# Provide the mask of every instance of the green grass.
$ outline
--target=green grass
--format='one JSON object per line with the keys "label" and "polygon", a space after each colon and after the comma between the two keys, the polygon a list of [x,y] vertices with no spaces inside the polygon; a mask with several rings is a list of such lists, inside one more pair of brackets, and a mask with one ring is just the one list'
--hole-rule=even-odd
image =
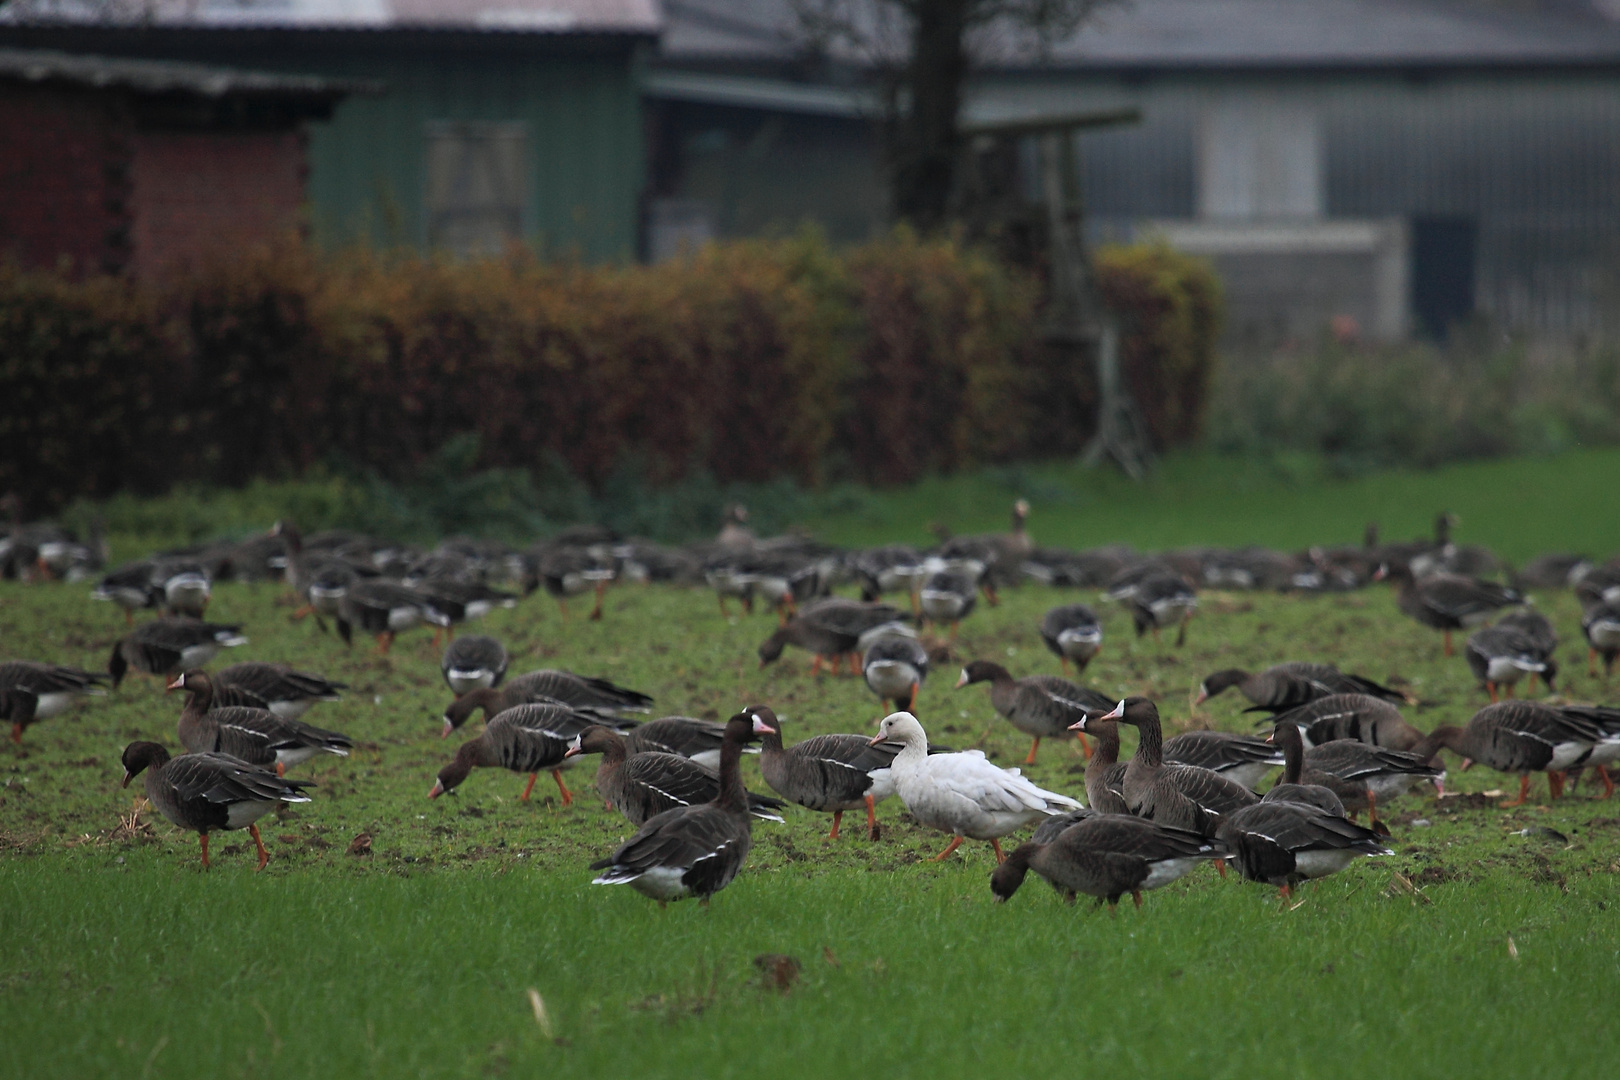
{"label": "green grass", "polygon": [[[118,751],[133,737],[173,739],[180,702],[144,679],[29,730],[22,748],[0,747],[0,1070],[7,1076],[521,1076],[560,1070],[595,1076],[1105,1073],[1120,1076],[1361,1076],[1377,1073],[1598,1075],[1620,1045],[1607,1019],[1620,966],[1620,806],[1576,797],[1504,811],[1478,792],[1513,786],[1511,777],[1453,770],[1447,785],[1475,798],[1408,798],[1391,808],[1396,852],[1304,890],[1300,907],[1280,910],[1272,890],[1202,871],[1116,914],[1063,904],[1034,877],[1007,906],[991,903],[988,846],[974,843],[946,865],[922,861],[944,843],[884,804],[885,839],[825,842],[826,817],[792,810],[787,826],[759,825],[748,868],[707,910],[683,903],[664,911],[628,890],[592,887],[587,867],[630,830],[589,795],[589,765],[568,775],[581,799],[563,809],[543,777],[534,803],[518,803],[521,776],[481,769],[451,798],[424,797],[456,742],[437,738],[446,693],[426,634],[406,635],[387,659],[292,621],[276,587],[221,586],[211,616],[244,623],[252,642],[221,659],[280,659],[351,682],[353,690],[308,719],[352,734],[358,751],[294,771],[319,783],[312,802],[264,824],[273,862],[258,875],[244,833],[219,837],[212,872],[199,871],[196,840],[147,811],[136,833],[118,828],[133,794],[119,787]],[[827,520],[834,539],[917,534],[959,498],[984,504],[960,524],[992,523],[1014,485],[1038,501],[1032,524],[1043,542],[1300,542],[1356,535],[1367,516],[1381,516],[1392,535],[1421,532],[1440,505],[1462,513],[1467,534],[1520,557],[1554,544],[1605,552],[1607,503],[1620,455],[1595,453],[1370,480],[1319,491],[1258,477],[1251,492],[1174,462],[1147,491],[1057,498],[1034,471],[919,490]],[[746,702],[766,701],[785,717],[790,742],[823,731],[868,731],[879,710],[857,678],[809,678],[802,653],[760,671],[751,651],[774,625],[770,616],[721,620],[709,593],[628,586],[611,591],[606,621],[565,623],[541,596],[485,622],[514,651],[513,670],[564,665],[653,692],[660,712],[724,717]],[[1320,657],[1376,678],[1406,678],[1425,703],[1407,714],[1419,727],[1466,720],[1483,700],[1461,659],[1441,657],[1438,636],[1400,617],[1386,589],[1333,598],[1207,593],[1184,650],[1132,639],[1126,615],[1105,605],[1108,643],[1085,680],[1109,692],[1155,696],[1170,725],[1246,726],[1235,692],[1188,714],[1188,692],[1211,669]],[[87,601],[86,586],[0,586],[0,652],[100,667],[123,626],[114,609]],[[957,657],[994,656],[1018,673],[1057,670],[1033,630],[1046,606],[1089,595],[1024,587],[964,623]],[[931,734],[1015,762],[1028,744],[992,714],[982,686],[953,692],[954,663],[935,672],[918,706]],[[1587,677],[1573,598],[1538,596],[1560,630],[1571,699],[1615,701],[1608,686]],[[1081,764],[1069,747],[1048,745],[1030,775],[1047,787],[1078,794]],[[752,959],[766,952],[797,956],[804,974],[786,995],[762,987]],[[539,1031],[525,994],[544,994],[559,1043]],[[370,858],[345,854],[360,831],[375,837]],[[1536,825],[1564,832],[1568,845],[1518,833]],[[1542,512],[1565,521],[1549,542]]]}
{"label": "green grass", "polygon": [[[984,469],[883,492],[847,484],[809,492],[781,483],[721,488],[710,481],[652,493],[637,486],[605,496],[600,508],[628,532],[680,539],[707,534],[723,500],[750,504],[761,529],[795,526],[839,544],[931,543],[930,521],[962,533],[1004,528],[1012,499],[1026,497],[1035,508],[1030,527],[1041,544],[1079,546],[1124,542],[1150,549],[1203,544],[1263,544],[1296,550],[1315,543],[1358,543],[1367,521],[1379,521],[1388,540],[1432,535],[1434,516],[1444,508],[1461,516],[1457,539],[1490,546],[1515,563],[1547,550],[1573,550],[1607,556],[1620,536],[1620,504],[1602,495],[1620,485],[1620,448],[1577,449],[1556,455],[1456,464],[1430,470],[1391,470],[1348,478],[1333,476],[1321,459],[1302,454],[1242,460],[1199,451],[1166,458],[1145,484],[1132,483],[1111,469],[1087,470],[1070,461]],[[278,518],[291,518],[307,531],[335,526],[377,531],[403,541],[453,532],[505,534],[526,508],[499,484],[507,474],[477,474],[399,489],[330,476],[285,483],[257,482],[240,489],[184,489],[154,500],[122,496],[98,505],[78,504],[64,516],[82,532],[96,513],[107,522],[113,562],[137,558],[159,548],[254,533]],[[430,519],[440,528],[417,534]]]}
{"label": "green grass", "polygon": [[1262,544],[1296,551],[1313,544],[1359,542],[1367,521],[1380,521],[1385,540],[1432,536],[1435,513],[1448,509],[1461,517],[1457,540],[1487,545],[1515,563],[1546,551],[1581,551],[1605,557],[1620,547],[1620,502],[1603,496],[1620,484],[1620,448],[1574,450],[1554,456],[1457,464],[1431,470],[1390,470],[1352,478],[1334,478],[1312,457],[1245,460],[1200,453],[1167,458],[1145,484],[1134,484],[1113,470],[1086,471],[1069,462],[1016,467],[930,481],[876,498],[853,492],[827,497],[810,526],[823,538],[850,545],[929,540],[921,524],[936,520],[961,533],[1004,528],[1010,501],[1021,494],[1033,503],[1029,527],[1040,544],[1080,547],[1122,542],[1153,550],[1182,546]]}

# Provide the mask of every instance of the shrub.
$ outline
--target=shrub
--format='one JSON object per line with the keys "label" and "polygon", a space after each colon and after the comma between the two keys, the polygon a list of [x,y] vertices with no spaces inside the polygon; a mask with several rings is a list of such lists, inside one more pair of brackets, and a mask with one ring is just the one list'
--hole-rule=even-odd
{"label": "shrub", "polygon": [[1105,303],[1121,321],[1121,375],[1138,405],[1157,448],[1193,442],[1199,437],[1206,397],[1215,366],[1215,348],[1222,316],[1219,280],[1206,262],[1175,252],[1162,243],[1103,247],[1097,255],[1098,284]]}
{"label": "shrub", "polygon": [[1359,347],[1327,339],[1309,350],[1286,350],[1260,356],[1231,359],[1224,366],[1212,397],[1209,442],[1216,450],[1247,455],[1302,451],[1320,456],[1340,475],[1388,465],[1431,466],[1454,460],[1563,449],[1580,441],[1614,442],[1620,434],[1620,356],[1612,346],[1552,353],[1536,352],[1522,342],[1505,343],[1483,332],[1460,337],[1447,348],[1416,344],[1387,347]]}
{"label": "shrub", "polygon": [[[896,234],[840,255],[815,234],[709,246],[683,259],[648,268],[544,264],[524,253],[467,262],[355,252],[324,258],[291,242],[146,291],[112,279],[70,283],[42,274],[0,273],[1,484],[41,510],[81,496],[298,477],[324,462],[353,477],[408,485],[448,446],[460,471],[509,494],[462,508],[500,519],[499,529],[526,527],[505,507],[623,492],[626,520],[673,520],[649,501],[658,489],[689,480],[704,492],[741,484],[911,481],[931,473],[1073,451],[1089,436],[1093,375],[1039,340],[1036,282],[950,240]],[[1125,251],[1102,260],[1104,286],[1127,310],[1126,368],[1138,391],[1175,397],[1143,403],[1164,446],[1195,431],[1214,323],[1214,292],[1194,265],[1162,251]]]}

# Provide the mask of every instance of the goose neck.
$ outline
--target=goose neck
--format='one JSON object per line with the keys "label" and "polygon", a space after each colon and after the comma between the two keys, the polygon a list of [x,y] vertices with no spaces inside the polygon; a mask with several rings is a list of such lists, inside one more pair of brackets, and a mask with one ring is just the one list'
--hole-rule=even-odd
{"label": "goose neck", "polygon": [[1161,724],[1156,716],[1148,716],[1134,722],[1139,730],[1140,740],[1135,756],[1142,764],[1153,767],[1162,765],[1162,750],[1163,742]]}
{"label": "goose neck", "polygon": [[747,812],[747,794],[740,775],[740,766],[744,739],[734,736],[729,730],[721,743],[718,773],[720,791],[716,802],[723,808],[734,811]]}

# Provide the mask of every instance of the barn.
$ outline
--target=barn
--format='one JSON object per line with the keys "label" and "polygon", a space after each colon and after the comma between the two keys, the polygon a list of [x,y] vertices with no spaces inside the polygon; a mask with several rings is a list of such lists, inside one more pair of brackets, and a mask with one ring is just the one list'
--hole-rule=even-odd
{"label": "barn", "polygon": [[[1620,34],[1613,4],[1498,5],[1408,0],[1137,0],[1103,9],[1092,22],[1044,54],[991,54],[976,73],[965,104],[967,122],[1136,108],[1141,123],[1086,133],[1080,144],[1091,233],[1097,239],[1159,238],[1215,260],[1227,283],[1232,342],[1307,336],[1332,323],[1377,340],[1432,334],[1481,315],[1502,328],[1557,336],[1612,332],[1620,307]],[[653,114],[651,244],[655,252],[698,237],[746,234],[812,216],[837,239],[855,240],[884,228],[886,218],[874,99],[858,57],[808,52],[789,0],[671,0],[663,47],[646,81]]]}
{"label": "barn", "polygon": [[518,241],[548,253],[603,261],[633,258],[637,251],[644,166],[638,71],[660,28],[655,0],[154,0],[128,6],[94,0],[10,0],[0,6],[0,46],[193,63],[381,83],[381,92],[347,98],[308,132],[309,225],[314,238],[326,247],[355,243],[465,253],[492,252]]}

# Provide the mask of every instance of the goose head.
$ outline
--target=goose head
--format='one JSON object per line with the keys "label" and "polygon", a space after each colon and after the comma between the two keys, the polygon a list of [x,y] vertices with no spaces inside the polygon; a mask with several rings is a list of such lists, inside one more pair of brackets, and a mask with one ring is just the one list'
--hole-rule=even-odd
{"label": "goose head", "polygon": [[963,667],[956,685],[958,689],[971,684],[986,681],[997,681],[1011,676],[1004,667],[991,661],[975,660]]}
{"label": "goose head", "polygon": [[727,724],[724,737],[743,743],[755,741],[761,736],[769,734],[779,734],[778,720],[773,710],[765,706],[749,706],[730,718]]}
{"label": "goose head", "polygon": [[162,745],[147,741],[137,741],[129,744],[123,752],[121,760],[124,770],[122,786],[127,787],[132,779],[148,768],[159,768],[170,760],[170,755]]}
{"label": "goose head", "polygon": [[899,742],[906,746],[921,746],[926,749],[927,745],[927,736],[921,724],[913,714],[903,711],[890,714],[881,721],[878,735],[869,741],[872,746],[885,741]]}
{"label": "goose head", "polygon": [[1250,677],[1250,673],[1241,669],[1225,669],[1211,674],[1202,681],[1193,703],[1196,706],[1234,686],[1240,685]]}
{"label": "goose head", "polygon": [[1143,696],[1131,696],[1120,701],[1111,712],[1094,718],[1098,720],[1114,720],[1138,726],[1157,722],[1159,718],[1157,707],[1153,701]]}

